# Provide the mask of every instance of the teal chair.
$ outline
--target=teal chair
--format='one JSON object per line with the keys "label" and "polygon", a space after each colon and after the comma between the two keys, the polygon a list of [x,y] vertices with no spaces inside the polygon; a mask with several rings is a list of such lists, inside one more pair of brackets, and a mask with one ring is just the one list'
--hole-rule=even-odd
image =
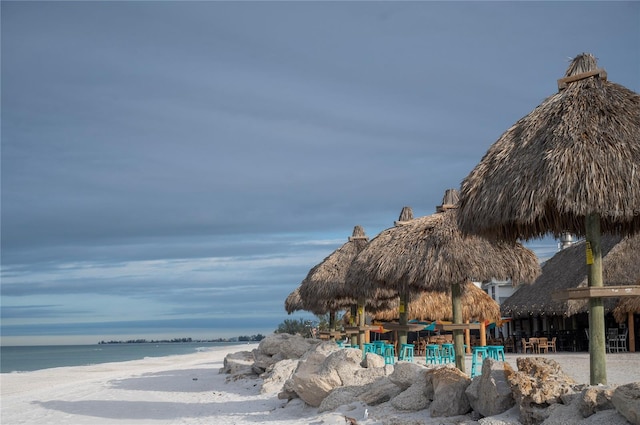
{"label": "teal chair", "polygon": [[440,351],[440,346],[436,344],[431,344],[426,346],[426,364],[440,364],[441,362]]}
{"label": "teal chair", "polygon": [[385,344],[383,350],[383,355],[385,363],[386,364],[395,364],[395,346],[392,344]]}
{"label": "teal chair", "polygon": [[441,356],[441,362],[446,363],[455,363],[455,357],[454,344],[452,343],[443,343],[441,349],[440,358]]}
{"label": "teal chair", "polygon": [[412,344],[401,344],[400,353],[399,351],[398,360],[413,362],[414,358],[414,345]]}
{"label": "teal chair", "polygon": [[504,346],[487,346],[488,352],[488,357],[489,357],[497,361],[505,361],[504,348]]}
{"label": "teal chair", "polygon": [[376,352],[374,344],[370,343],[365,343],[364,346],[363,355],[363,359],[366,358],[366,354],[368,353],[372,353],[376,354]]}
{"label": "teal chair", "polygon": [[[473,346],[472,359],[471,374],[471,378],[473,378],[481,373],[482,364],[484,359],[488,357],[488,346]],[[480,369],[478,372],[478,368]]]}

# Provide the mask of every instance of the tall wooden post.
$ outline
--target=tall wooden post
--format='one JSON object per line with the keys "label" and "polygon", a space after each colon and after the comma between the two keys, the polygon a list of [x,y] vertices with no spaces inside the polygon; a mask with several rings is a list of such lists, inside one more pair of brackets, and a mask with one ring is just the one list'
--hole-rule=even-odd
{"label": "tall wooden post", "polygon": [[[606,369],[605,332],[604,308],[602,298],[589,298],[589,325],[590,380],[590,385],[607,384]],[[600,221],[600,214],[589,214],[586,218],[586,256],[588,283],[590,287],[603,287]]]}
{"label": "tall wooden post", "polygon": [[487,344],[486,331],[485,322],[486,321],[482,320],[480,322],[480,327],[479,331],[480,335],[480,346],[486,346]]}
{"label": "tall wooden post", "polygon": [[[357,322],[357,306],[355,305],[351,305],[350,310],[350,315],[349,322],[350,326],[355,327]],[[352,347],[355,347],[358,343],[357,334],[351,334],[350,337],[350,343]]]}
{"label": "tall wooden post", "polygon": [[[454,340],[455,362],[457,367],[461,372],[465,373],[464,333],[462,329],[453,329]],[[461,292],[462,286],[460,282],[453,284],[451,289],[452,299],[452,308],[453,324],[462,324],[462,313]]]}
{"label": "tall wooden post", "polygon": [[634,313],[632,312],[628,312],[628,324],[629,346],[629,351],[631,352],[635,352],[635,334]]}
{"label": "tall wooden post", "polygon": [[[399,324],[402,326],[406,326],[408,323],[408,305],[409,297],[405,288],[400,292],[399,309]],[[403,344],[407,344],[407,338],[408,333],[406,329],[399,329],[398,332],[398,348]]]}
{"label": "tall wooden post", "polygon": [[358,302],[358,344],[361,350],[364,351],[365,337],[365,312],[364,299],[359,299]]}
{"label": "tall wooden post", "polygon": [[336,312],[334,311],[330,311],[329,316],[329,324],[330,340],[335,340],[335,334],[333,333],[336,329]]}
{"label": "tall wooden post", "polygon": [[[470,339],[470,329],[468,328],[464,330],[464,342],[466,346],[466,354],[470,354],[472,353],[472,349]],[[469,324],[469,320],[465,320],[464,324]]]}

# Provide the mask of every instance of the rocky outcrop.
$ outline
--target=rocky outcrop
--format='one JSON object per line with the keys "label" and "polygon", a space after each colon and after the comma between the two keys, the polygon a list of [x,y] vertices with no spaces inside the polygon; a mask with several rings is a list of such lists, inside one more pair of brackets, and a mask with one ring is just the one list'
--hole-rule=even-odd
{"label": "rocky outcrop", "polygon": [[616,410],[629,421],[632,425],[640,425],[640,382],[637,382],[619,386],[615,389],[611,398],[611,401]]}
{"label": "rocky outcrop", "polygon": [[266,371],[259,376],[263,379],[261,391],[263,393],[279,392],[283,389],[284,384],[292,375],[295,369],[297,368],[299,360],[295,359],[284,359],[268,367]]}
{"label": "rocky outcrop", "polygon": [[425,397],[431,400],[429,407],[429,411],[432,417],[463,415],[472,410],[465,392],[471,381],[468,376],[457,369],[452,367],[441,367],[426,371],[426,383],[424,391]]}
{"label": "rocky outcrop", "polygon": [[304,338],[299,335],[292,335],[284,333],[270,335],[263,339],[257,348],[253,350],[254,360],[253,370],[258,374],[264,373],[270,366],[282,360],[289,359],[298,359],[302,357],[311,350],[317,348],[321,343],[326,345],[325,350],[329,351],[338,349],[337,345],[332,342],[327,342],[323,343],[319,340],[315,339]]}
{"label": "rocky outcrop", "polygon": [[226,379],[228,380],[233,380],[248,376],[255,375],[252,366],[254,362],[254,358],[252,352],[246,351],[239,351],[241,352],[231,353],[226,356],[223,361],[223,366],[218,372],[232,375]]}
{"label": "rocky outcrop", "polygon": [[558,363],[553,360],[540,357],[517,358],[518,371],[509,376],[508,380],[516,402],[520,410],[520,420],[524,425],[541,424],[549,415],[548,407],[561,402],[561,398],[569,393],[575,392],[572,387],[576,382],[562,371]]}
{"label": "rocky outcrop", "polygon": [[576,399],[577,399],[576,404],[581,415],[585,418],[590,416],[599,411],[613,409],[614,407],[611,401],[611,399],[616,386],[590,386],[583,390]]}
{"label": "rocky outcrop", "polygon": [[486,358],[483,363],[481,375],[475,378],[466,390],[465,393],[473,410],[483,417],[494,416],[504,412],[510,409],[514,406],[515,402],[508,379],[514,372],[508,363],[496,361],[490,358]]}

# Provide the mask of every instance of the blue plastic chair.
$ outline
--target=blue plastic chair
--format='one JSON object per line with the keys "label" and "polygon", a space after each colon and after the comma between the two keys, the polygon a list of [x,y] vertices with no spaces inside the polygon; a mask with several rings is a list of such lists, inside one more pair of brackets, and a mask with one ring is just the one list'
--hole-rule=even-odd
{"label": "blue plastic chair", "polygon": [[385,344],[384,347],[383,357],[384,357],[385,364],[395,364],[395,346],[392,344]]}
{"label": "blue plastic chair", "polygon": [[441,349],[441,362],[446,363],[454,363],[455,361],[455,357],[454,344],[452,343],[443,343]]}
{"label": "blue plastic chair", "polygon": [[364,346],[363,355],[363,359],[366,358],[366,354],[368,353],[372,353],[376,354],[376,352],[374,344],[370,343],[365,343]]}

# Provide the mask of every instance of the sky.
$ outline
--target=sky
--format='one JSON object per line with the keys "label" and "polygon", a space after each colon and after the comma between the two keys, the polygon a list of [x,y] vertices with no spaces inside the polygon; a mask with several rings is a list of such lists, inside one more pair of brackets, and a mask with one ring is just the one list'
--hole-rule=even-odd
{"label": "sky", "polygon": [[[23,2],[1,1],[1,340],[3,345],[93,343],[106,339],[193,337],[206,339],[270,333],[286,319],[313,318],[309,312],[285,313],[284,301],[315,265],[348,240],[355,225],[361,225],[370,238],[394,224],[403,206],[411,206],[416,217],[433,213],[447,188],[456,188],[500,135],[554,92],[571,59],[584,51],[595,55],[611,81],[640,92],[640,2],[439,2],[293,1],[231,2],[215,1]],[[557,251],[557,241],[550,237],[525,242],[543,261]]]}

